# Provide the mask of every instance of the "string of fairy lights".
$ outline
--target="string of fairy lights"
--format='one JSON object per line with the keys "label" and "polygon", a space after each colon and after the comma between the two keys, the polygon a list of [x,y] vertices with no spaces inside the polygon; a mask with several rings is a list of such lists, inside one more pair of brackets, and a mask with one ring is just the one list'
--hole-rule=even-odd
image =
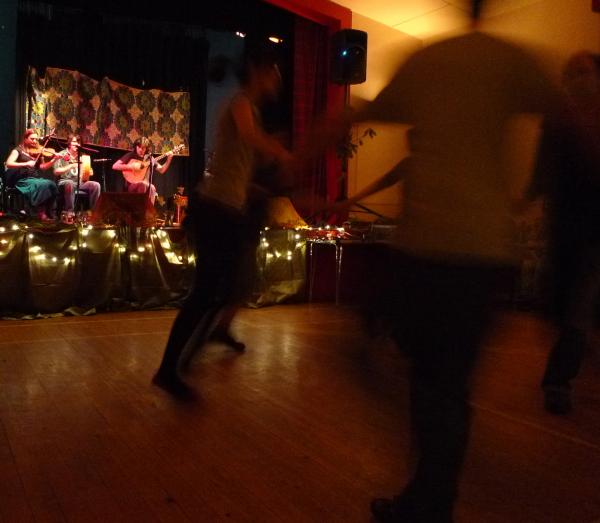
{"label": "string of fairy lights", "polygon": [[[327,225],[323,227],[307,227],[284,230],[288,232],[287,244],[287,248],[281,251],[276,247],[271,245],[269,237],[269,227],[265,227],[261,232],[261,237],[259,247],[264,251],[264,255],[267,260],[285,258],[291,261],[298,250],[303,250],[307,241],[319,243],[333,243],[344,238],[346,234],[344,227],[334,227]],[[293,247],[290,247],[293,241]]]}
{"label": "string of fairy lights", "polygon": [[292,236],[294,243],[293,249],[287,248],[284,253],[282,248],[281,252],[277,247],[273,246],[269,240],[268,235],[269,227],[265,227],[261,232],[259,247],[263,252],[264,258],[268,261],[274,259],[278,259],[284,256],[288,260],[292,260],[295,253],[293,252],[303,248],[305,244],[303,237],[298,231],[298,229],[288,231],[287,245],[291,244],[289,236]]}
{"label": "string of fairy lights", "polygon": [[[140,262],[147,256],[154,256],[158,253],[156,247],[160,244],[160,252],[171,265],[184,265],[196,263],[194,255],[183,251],[180,246],[173,243],[168,232],[159,227],[151,227],[145,230],[145,234],[131,244],[118,228],[95,227],[91,225],[76,225],[76,233],[68,243],[54,248],[45,246],[48,233],[23,224],[14,224],[0,227],[0,261],[9,254],[20,237],[24,234],[30,259],[44,265],[68,265],[76,263],[79,254],[87,251],[96,252],[93,246],[104,245],[103,252],[113,249],[121,255],[127,256],[131,262]],[[346,231],[341,227],[332,227],[327,225],[323,227],[286,229],[273,229],[266,227],[261,230],[259,249],[266,263],[276,260],[287,260],[291,262],[297,254],[303,254],[307,241],[332,243],[344,237]],[[285,236],[277,235],[281,231],[285,231]]]}
{"label": "string of fairy lights", "polygon": [[47,265],[69,265],[76,262],[78,254],[87,251],[95,251],[90,244],[90,238],[95,245],[104,244],[103,253],[113,248],[121,255],[127,255],[131,261],[141,260],[146,254],[155,255],[155,244],[160,244],[162,253],[170,264],[179,265],[194,263],[195,259],[193,254],[178,252],[180,248],[171,241],[168,232],[161,229],[152,227],[146,230],[147,235],[144,241],[137,241],[132,245],[122,238],[118,228],[96,228],[91,225],[81,225],[75,226],[76,232],[67,244],[61,243],[59,247],[47,247],[48,232],[36,229],[23,224],[14,224],[7,226],[0,226],[0,260],[6,257],[22,237],[25,242],[31,260]]}

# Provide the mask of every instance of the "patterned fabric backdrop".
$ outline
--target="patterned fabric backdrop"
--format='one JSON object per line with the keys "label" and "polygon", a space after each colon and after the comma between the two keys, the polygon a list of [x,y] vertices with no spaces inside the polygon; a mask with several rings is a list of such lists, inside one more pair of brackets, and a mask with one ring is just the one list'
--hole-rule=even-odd
{"label": "patterned fabric backdrop", "polygon": [[[147,136],[151,141],[155,152],[166,152],[181,144],[189,144],[190,96],[188,92],[167,92],[154,89],[148,90],[135,89],[106,78],[98,81],[76,71],[47,67],[45,77],[40,77],[34,69],[30,67],[30,82],[31,88],[27,103],[27,126],[35,128],[44,134],[51,128],[55,128],[58,138],[66,138],[69,133],[79,133],[84,142],[119,149],[131,149],[133,142],[141,136]],[[182,154],[189,154],[186,147]]]}

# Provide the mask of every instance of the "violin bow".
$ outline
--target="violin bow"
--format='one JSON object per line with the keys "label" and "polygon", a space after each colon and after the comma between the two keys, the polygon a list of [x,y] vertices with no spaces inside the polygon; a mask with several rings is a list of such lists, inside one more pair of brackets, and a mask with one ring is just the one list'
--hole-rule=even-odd
{"label": "violin bow", "polygon": [[40,151],[35,159],[35,162],[34,167],[36,166],[39,160],[42,156],[45,149],[50,139],[54,136],[55,132],[55,128],[52,128],[47,136],[44,137],[44,139],[41,150]]}

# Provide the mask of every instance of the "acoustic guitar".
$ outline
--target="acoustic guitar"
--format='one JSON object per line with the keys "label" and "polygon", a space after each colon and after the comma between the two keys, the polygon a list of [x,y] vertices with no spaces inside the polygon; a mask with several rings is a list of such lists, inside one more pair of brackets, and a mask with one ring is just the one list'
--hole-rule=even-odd
{"label": "acoustic guitar", "polygon": [[[147,172],[151,161],[147,160],[144,161],[132,159],[126,165],[132,169],[127,169],[122,171],[124,177],[127,182],[131,184],[142,182],[146,179]],[[154,162],[158,162],[166,157],[170,153],[176,154],[183,149],[186,145],[180,144],[173,149],[153,159]]]}

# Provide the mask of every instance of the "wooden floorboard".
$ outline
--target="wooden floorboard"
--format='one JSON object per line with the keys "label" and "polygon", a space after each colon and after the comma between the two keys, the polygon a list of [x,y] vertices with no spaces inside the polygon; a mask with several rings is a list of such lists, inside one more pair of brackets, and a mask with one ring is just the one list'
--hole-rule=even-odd
{"label": "wooden floorboard", "polygon": [[[326,304],[305,304],[241,310],[233,329],[249,348],[243,355],[215,343],[197,356],[186,379],[201,395],[196,404],[180,405],[149,383],[158,364],[176,311],[153,311],[0,322],[0,522],[220,522],[369,522],[368,505],[371,497],[396,494],[407,477],[412,455],[408,428],[406,362],[389,341],[368,339],[354,310]],[[600,518],[600,359],[597,351],[588,356],[574,392],[575,411],[567,417],[552,417],[543,411],[539,381],[554,334],[552,327],[531,313],[510,311],[499,315],[497,327],[488,340],[474,383],[474,424],[456,515],[460,522],[591,522]]]}

